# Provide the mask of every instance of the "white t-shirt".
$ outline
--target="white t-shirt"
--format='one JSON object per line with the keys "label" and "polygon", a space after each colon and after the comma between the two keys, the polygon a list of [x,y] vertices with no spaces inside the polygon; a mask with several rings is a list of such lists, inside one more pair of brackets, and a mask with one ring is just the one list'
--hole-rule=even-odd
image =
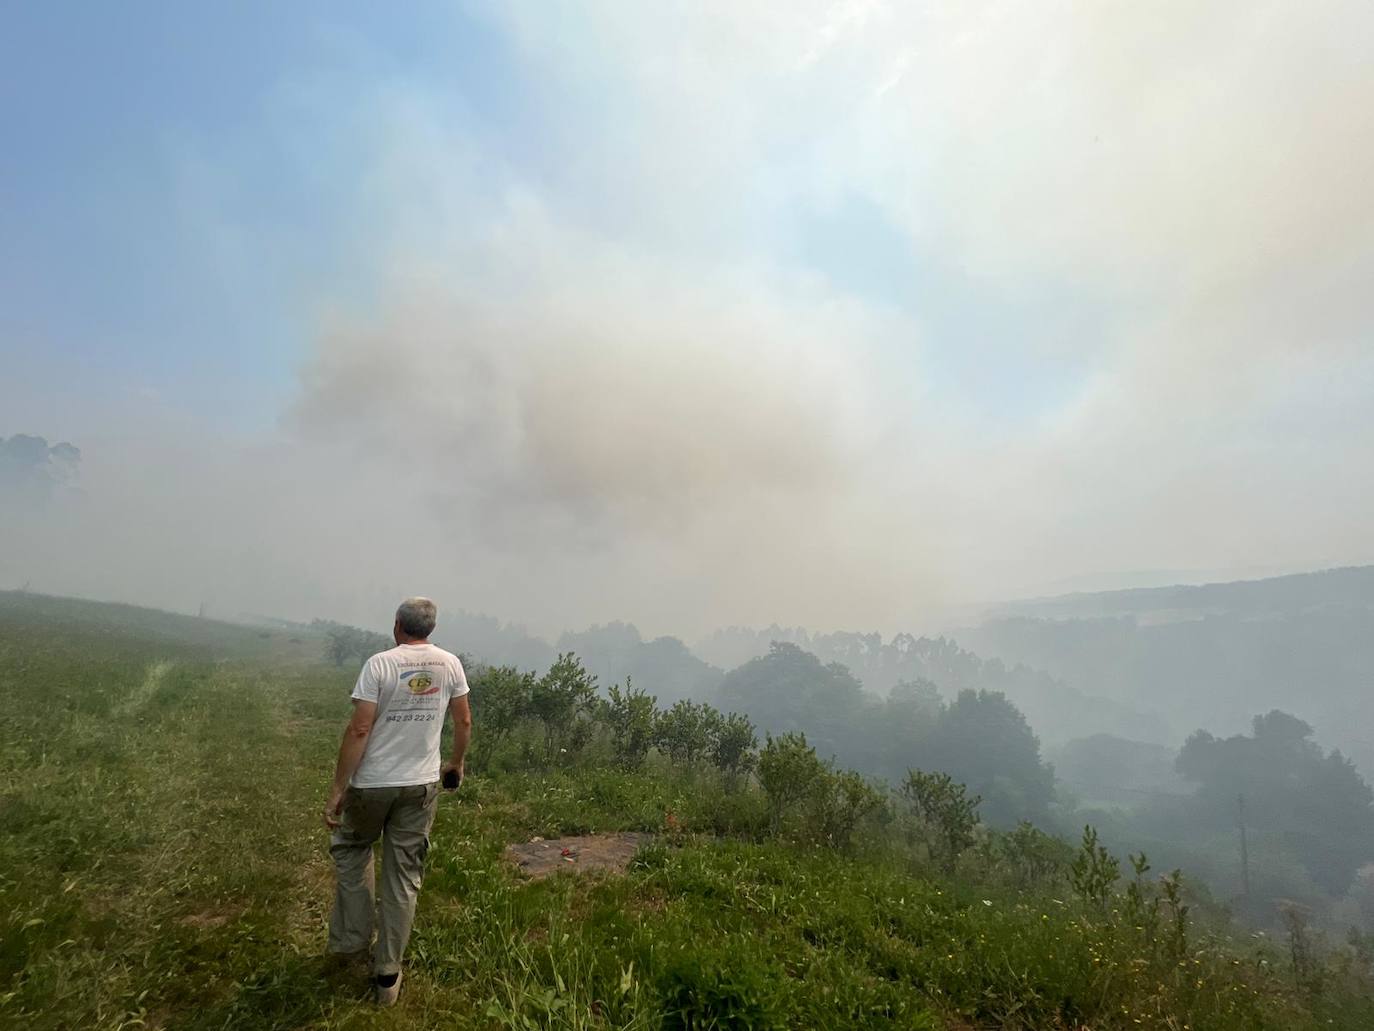
{"label": "white t-shirt", "polygon": [[455,655],[431,644],[404,644],[372,656],[363,667],[351,698],[377,703],[378,712],[360,764],[350,781],[353,787],[398,787],[432,783],[439,779],[441,770],[440,747],[442,725],[450,700],[468,694],[469,688],[461,662]]}

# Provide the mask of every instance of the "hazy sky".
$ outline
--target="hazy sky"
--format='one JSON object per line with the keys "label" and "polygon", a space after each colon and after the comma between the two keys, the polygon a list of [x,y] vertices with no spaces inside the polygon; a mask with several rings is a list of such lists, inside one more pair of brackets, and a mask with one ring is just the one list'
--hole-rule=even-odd
{"label": "hazy sky", "polygon": [[1374,190],[1374,10],[1367,2],[1073,3],[484,3],[7,4],[0,65],[0,436],[29,432],[82,447],[82,493],[42,508],[0,505],[0,583],[164,604],[370,621],[407,592],[553,629],[620,617],[682,635],[733,622],[918,629],[933,609],[1118,571],[1280,569],[1374,558]]}

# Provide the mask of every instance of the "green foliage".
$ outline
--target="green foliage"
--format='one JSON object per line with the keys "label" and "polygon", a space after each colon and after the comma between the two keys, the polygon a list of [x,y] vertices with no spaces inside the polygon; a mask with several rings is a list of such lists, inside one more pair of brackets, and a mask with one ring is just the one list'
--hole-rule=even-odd
{"label": "green foliage", "polygon": [[767,655],[751,660],[723,677],[717,700],[722,709],[746,713],[760,726],[773,732],[803,729],[822,754],[860,754],[864,749],[864,725],[857,717],[871,704],[860,683],[843,666],[822,664],[816,656],[792,644],[773,642]]}
{"label": "green foliage", "polygon": [[532,685],[529,712],[541,722],[543,728],[544,762],[551,763],[570,751],[574,756],[586,745],[589,735],[585,720],[594,714],[596,705],[595,678],[588,673],[576,656],[569,653],[559,655],[548,671]]}
{"label": "green foliage", "polygon": [[677,764],[692,765],[705,758],[717,734],[720,715],[712,706],[687,700],[679,700],[667,711],[659,714],[655,727],[655,744]]}
{"label": "green foliage", "polygon": [[634,770],[641,768],[655,740],[657,710],[655,697],[634,688],[627,677],[624,691],[614,684],[609,688],[608,697],[602,708],[603,718],[610,728],[614,760],[621,769]]}
{"label": "green foliage", "polygon": [[994,839],[999,860],[1011,871],[1013,882],[1023,888],[1046,887],[1061,879],[1073,858],[1073,849],[1062,840],[1046,833],[1028,822],[1022,820],[1014,830],[997,835]]}
{"label": "green foliage", "polygon": [[1000,692],[964,690],[940,714],[920,752],[922,767],[945,772],[977,793],[982,801],[981,815],[995,826],[1008,827],[1023,819],[1045,821],[1054,796],[1053,773],[1041,760],[1038,741],[1022,713]]}
{"label": "green foliage", "polygon": [[[1039,741],[1022,714],[1001,691],[962,690],[946,705],[934,683],[922,677],[898,680],[885,701],[869,694],[844,664],[828,662],[792,643],[773,641],[767,655],[750,660],[724,676],[718,696],[720,706],[747,714],[770,734],[804,731],[821,756],[833,756],[869,775],[900,779],[919,757],[921,767],[944,771],[984,799],[982,815],[992,826],[1009,827],[1022,819],[1046,822],[1054,795],[1054,773],[1041,759]],[[947,642],[905,640],[900,647],[883,645],[876,635],[833,635],[813,644],[866,667],[876,654],[896,668],[944,669],[950,663],[961,668],[976,659]],[[973,672],[991,673],[1001,667],[979,665]],[[891,667],[883,666],[876,673],[890,676]]]}
{"label": "green foliage", "polygon": [[768,802],[770,826],[775,833],[786,831],[798,838],[839,848],[847,848],[860,821],[881,808],[883,795],[855,771],[838,771],[829,763],[821,761],[802,734],[787,734],[776,738],[769,736],[758,758],[758,777]]}
{"label": "green foliage", "polygon": [[[1253,735],[1219,739],[1202,730],[1190,736],[1178,755],[1177,770],[1197,787],[1196,794],[1182,803],[1176,823],[1188,836],[1202,836],[1236,824],[1238,800],[1243,797],[1248,824],[1257,829],[1282,827],[1281,845],[1292,853],[1310,878],[1328,893],[1344,893],[1351,885],[1358,870],[1374,856],[1374,790],[1340,752],[1325,753],[1311,738],[1312,727],[1289,714],[1277,710],[1253,718]],[[1264,840],[1260,835],[1256,858],[1263,862]]]}
{"label": "green foliage", "polygon": [[477,741],[483,749],[490,750],[496,747],[531,713],[536,679],[533,673],[520,671],[511,665],[482,668],[470,681],[471,701],[475,721],[479,722],[482,729]]}
{"label": "green foliage", "polygon": [[978,823],[979,796],[968,797],[965,785],[957,783],[946,773],[909,770],[899,792],[910,804],[914,815],[926,829],[932,854],[937,856],[947,870],[953,870],[959,855],[974,842],[974,830]]}
{"label": "green foliage", "polygon": [[757,762],[757,756],[754,750],[758,744],[755,727],[746,716],[732,712],[717,721],[714,738],[710,747],[710,758],[714,766],[734,779],[751,771]]}
{"label": "green foliage", "polygon": [[883,795],[864,777],[852,770],[839,771],[827,768],[813,783],[809,806],[810,828],[815,839],[834,848],[844,849],[850,846],[855,831],[863,820],[877,811],[883,804]]}
{"label": "green foliage", "polygon": [[1112,890],[1120,876],[1120,862],[1103,846],[1099,844],[1097,830],[1089,825],[1085,825],[1080,847],[1074,858],[1069,871],[1070,884],[1080,897],[1101,909],[1105,909]]}
{"label": "green foliage", "polygon": [[637,628],[626,623],[611,623],[592,627],[580,632],[563,634],[558,641],[558,650],[576,652],[603,683],[617,682],[626,677],[651,686],[654,693],[667,704],[682,698],[704,699],[711,697],[720,683],[722,673],[694,654],[681,640],[671,637],[661,637],[648,641],[643,640]]}
{"label": "green foliage", "polygon": [[749,1029],[757,1031],[786,1028],[780,990],[784,973],[772,964],[748,954],[734,953],[727,957],[712,947],[678,951],[668,962],[660,979],[664,1009],[663,1028],[667,1031],[722,1031],[726,1029]]}
{"label": "green foliage", "polygon": [[[141,625],[141,615],[110,609],[118,628],[87,626],[66,609],[62,649],[35,631],[64,611],[19,619],[0,596],[0,689],[12,705],[0,739],[0,1025],[31,1027],[339,1028],[374,1027],[607,1031],[664,1027],[771,1027],[922,1031],[960,1027],[1318,1031],[1362,1031],[1374,1022],[1365,939],[1334,952],[1306,925],[1296,952],[1191,926],[1178,877],[1152,881],[1143,855],[1133,865],[1136,887],[1109,885],[1103,906],[1034,885],[1019,890],[966,854],[958,879],[915,875],[905,848],[875,834],[853,854],[822,844],[816,802],[828,784],[844,802],[846,780],[801,739],[771,739],[769,767],[809,769],[811,787],[788,808],[788,839],[769,838],[771,799],[765,789],[727,789],[728,774],[649,760],[639,772],[586,762],[471,777],[462,795],[442,797],[398,1012],[377,1015],[357,978],[329,972],[319,957],[328,892],[326,838],[317,821],[352,678],[320,664],[286,665],[281,641],[191,618],[174,626],[206,636],[193,646]],[[575,833],[662,829],[670,816],[681,829],[672,846],[647,845],[622,876],[519,879],[502,856],[508,842]],[[1039,855],[1045,843],[1021,828],[999,837],[998,863]],[[532,716],[509,733],[508,748],[544,729]],[[861,804],[867,792],[851,778],[849,792]]]}
{"label": "green foliage", "polygon": [[817,781],[827,774],[826,766],[818,759],[814,748],[808,745],[805,734],[789,733],[776,738],[767,734],[765,745],[758,757],[757,774],[768,801],[770,824],[775,831],[781,828],[784,818],[812,794]]}

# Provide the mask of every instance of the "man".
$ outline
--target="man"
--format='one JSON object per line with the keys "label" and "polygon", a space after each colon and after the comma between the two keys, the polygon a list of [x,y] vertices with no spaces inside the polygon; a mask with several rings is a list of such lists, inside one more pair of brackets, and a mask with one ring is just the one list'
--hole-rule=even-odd
{"label": "man", "polygon": [[[374,920],[373,844],[381,837],[383,844],[381,899],[376,909],[377,936],[372,965],[378,1005],[391,1006],[400,994],[402,957],[409,939],[441,778],[451,789],[461,782],[471,728],[466,677],[460,659],[428,642],[438,619],[435,603],[425,597],[403,601],[396,613],[393,631],[396,647],[372,656],[364,666],[352,693],[353,713],[341,743],[323,823],[332,831],[330,851],[336,867],[337,885],[327,944],[331,954],[346,959],[365,957],[371,943]],[[445,710],[452,716],[454,733],[451,759],[441,767],[440,742]]]}

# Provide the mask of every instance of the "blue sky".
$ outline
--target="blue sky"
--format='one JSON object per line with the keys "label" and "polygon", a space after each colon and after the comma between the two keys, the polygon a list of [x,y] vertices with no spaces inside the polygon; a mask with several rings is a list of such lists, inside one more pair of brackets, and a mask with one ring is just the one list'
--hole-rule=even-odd
{"label": "blue sky", "polygon": [[[366,242],[356,239],[358,186],[370,158],[341,121],[319,120],[311,105],[324,95],[343,113],[380,85],[412,84],[440,105],[451,126],[474,136],[523,181],[541,183],[576,217],[598,217],[615,233],[613,169],[585,167],[614,113],[616,83],[589,78],[558,94],[512,52],[511,40],[486,18],[445,3],[407,5],[404,15],[370,4],[74,5],[60,3],[15,9],[0,52],[12,84],[0,102],[0,128],[10,143],[1,181],[8,211],[0,258],[5,286],[5,339],[78,363],[88,374],[181,399],[205,418],[244,429],[270,422],[288,401],[307,348],[309,304],[366,280]],[[1091,334],[1097,322],[1083,297],[1019,297],[978,282],[905,235],[872,200],[856,192],[819,205],[800,201],[760,212],[748,235],[769,261],[822,275],[838,290],[920,315],[926,335],[925,371],[935,389],[962,394],[989,418],[1032,416],[1071,395],[1081,370],[1074,361],[1041,362],[1001,343],[1006,336]],[[893,341],[900,356],[912,342]]]}
{"label": "blue sky", "polygon": [[[503,62],[500,40],[478,22],[438,4],[410,5],[403,19],[371,4],[86,4],[14,5],[0,47],[8,87],[0,98],[0,129],[8,143],[0,172],[7,227],[0,242],[6,344],[40,348],[108,380],[152,388],[222,422],[246,426],[272,419],[291,391],[304,348],[302,299],[350,276],[349,205],[361,155],[329,125],[310,124],[307,110],[291,111],[292,91],[330,92],[346,105],[371,80],[419,75],[446,92],[494,139],[517,130],[524,115],[521,85]],[[206,241],[206,219],[224,220],[227,239]],[[332,148],[307,164],[297,144]]]}
{"label": "blue sky", "polygon": [[[882,625],[930,603],[1003,596],[1113,570],[1263,568],[1366,559],[1374,493],[1374,361],[1367,282],[1374,269],[1372,14],[1356,0],[1324,0],[1314,6],[1001,4],[910,5],[880,0],[816,0],[639,4],[474,0],[468,3],[11,4],[0,44],[0,433],[32,432],[82,445],[94,524],[138,523],[192,495],[238,557],[229,571],[205,556],[201,579],[253,585],[255,561],[316,599],[339,591],[310,551],[320,539],[354,550],[386,531],[358,513],[360,495],[382,496],[398,454],[427,469],[425,502],[449,577],[476,578],[494,610],[572,624],[584,616],[685,622],[728,599],[719,621]],[[313,535],[258,552],[252,542],[282,534],[241,508],[269,491],[285,499],[274,517]],[[0,556],[0,575],[31,575],[41,549]],[[120,544],[135,565],[165,561]],[[677,578],[672,598],[646,586]],[[178,567],[202,557],[188,539]],[[112,548],[91,530],[93,556]]]}

